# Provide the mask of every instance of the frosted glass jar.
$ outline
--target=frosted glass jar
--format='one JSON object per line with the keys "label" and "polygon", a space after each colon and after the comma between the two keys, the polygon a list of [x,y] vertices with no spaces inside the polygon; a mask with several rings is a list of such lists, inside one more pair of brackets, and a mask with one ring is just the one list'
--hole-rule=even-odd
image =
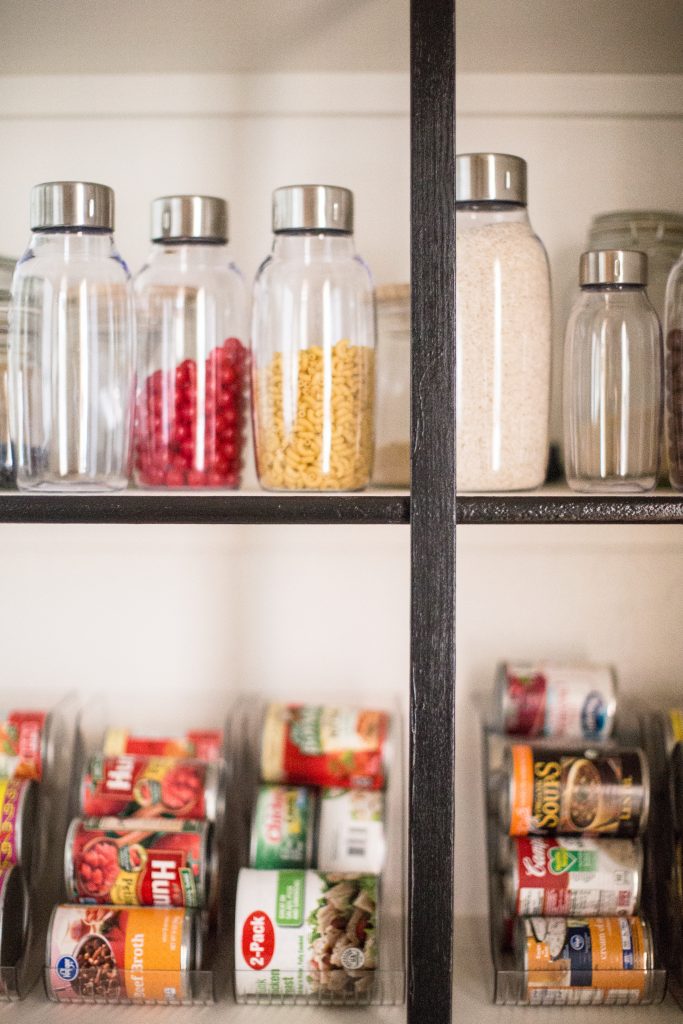
{"label": "frosted glass jar", "polygon": [[503,491],[535,488],[544,481],[547,467],[551,350],[551,300],[548,261],[542,244],[532,230],[527,214],[526,162],[517,156],[478,153],[456,156],[456,210],[457,486],[460,491]]}

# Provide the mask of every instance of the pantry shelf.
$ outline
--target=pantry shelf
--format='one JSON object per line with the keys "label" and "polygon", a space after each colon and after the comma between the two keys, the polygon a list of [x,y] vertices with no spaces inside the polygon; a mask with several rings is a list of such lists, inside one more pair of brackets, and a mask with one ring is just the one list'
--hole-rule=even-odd
{"label": "pantry shelf", "polygon": [[598,495],[582,496],[560,487],[549,486],[529,494],[457,495],[457,523],[463,525],[490,524],[494,525],[587,524],[664,524],[683,523],[683,496],[667,489],[648,495]]}

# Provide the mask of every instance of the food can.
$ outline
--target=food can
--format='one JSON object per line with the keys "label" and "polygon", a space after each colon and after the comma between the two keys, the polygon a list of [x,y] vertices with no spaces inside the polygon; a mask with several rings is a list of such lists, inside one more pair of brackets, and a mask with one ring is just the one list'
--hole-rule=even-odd
{"label": "food can", "polygon": [[261,740],[261,778],[266,782],[351,788],[383,789],[386,785],[389,754],[390,716],[387,712],[353,708],[271,703],[266,707]]}
{"label": "food can", "polygon": [[648,818],[650,794],[648,762],[640,749],[599,750],[593,749],[555,749],[542,745],[512,744],[505,757],[510,782],[501,789],[501,821],[512,836],[582,833],[623,838],[634,838],[644,831]]}
{"label": "food can", "polygon": [[191,998],[192,991],[190,971],[201,968],[200,918],[198,912],[182,908],[91,906],[58,905],[53,911],[48,930],[46,952],[46,988],[50,1000],[62,1002],[102,1002],[177,1003]]}
{"label": "food can", "polygon": [[386,842],[384,822],[384,795],[381,791],[326,788],[321,791],[319,803],[318,848],[317,866],[320,870],[328,872],[350,872],[380,874],[383,869],[386,853]]}
{"label": "food can", "polygon": [[18,865],[6,864],[0,867],[0,966],[0,996],[8,996],[16,993],[16,987],[13,983],[6,968],[14,968],[24,951],[27,937],[29,914],[29,897],[22,870]]}
{"label": "food can", "polygon": [[674,818],[674,827],[678,834],[683,834],[683,742],[679,742],[673,749],[671,756],[671,760],[669,776],[669,780],[671,796],[671,804],[673,808]]}
{"label": "food can", "polygon": [[197,730],[189,731],[182,737],[146,737],[134,736],[124,729],[108,728],[105,733],[103,744],[103,752],[110,756],[129,754],[191,758],[209,761],[214,761],[221,757],[223,735],[220,730]]}
{"label": "food can", "polygon": [[0,778],[23,778],[40,781],[49,758],[51,714],[41,711],[20,711],[0,712]]}
{"label": "food can", "polygon": [[261,996],[266,999],[312,995],[319,999],[367,999],[372,988],[378,960],[377,929],[378,877],[367,875],[326,874],[310,870],[265,871],[242,869],[238,877],[235,929],[235,993],[238,1001]]}
{"label": "food can", "polygon": [[309,788],[271,784],[264,784],[259,787],[252,819],[249,862],[251,867],[262,869],[290,869],[311,867],[315,862],[316,793]]}
{"label": "food can", "polygon": [[643,851],[639,840],[607,839],[582,836],[551,837],[533,836],[512,840],[512,862],[505,881],[506,910],[512,915],[545,917],[552,916],[588,917],[597,916],[633,916],[638,910],[641,892],[643,865]]}
{"label": "food can", "polygon": [[600,740],[608,738],[612,733],[616,709],[616,674],[610,666],[586,664],[565,664],[541,661],[534,663],[502,663],[497,668],[495,685],[497,706],[501,729],[508,734],[532,737],[544,736],[562,738]]}
{"label": "food can", "polygon": [[31,780],[22,778],[0,778],[0,867],[16,863],[21,866],[26,876],[30,876],[38,795],[37,784]]}
{"label": "food can", "polygon": [[524,1001],[534,1005],[562,1005],[639,1004],[652,999],[654,961],[651,931],[646,921],[639,917],[594,917],[588,918],[533,917],[517,919],[515,949],[519,969],[524,972]]}
{"label": "food can", "polygon": [[665,744],[667,756],[670,756],[677,744],[683,743],[683,709],[676,708],[672,708],[661,714],[661,718],[663,725],[665,740]]}
{"label": "food can", "polygon": [[208,886],[211,857],[211,826],[208,822],[173,819],[128,819],[103,818],[87,820],[76,819],[71,822],[66,838],[64,870],[67,899],[80,903],[155,906],[203,907],[208,901]]}
{"label": "food can", "polygon": [[222,816],[225,795],[222,762],[207,762],[198,760],[134,755],[109,756],[98,754],[88,760],[82,779],[80,794],[80,806],[83,817],[157,817],[164,816],[189,819],[214,821]]}

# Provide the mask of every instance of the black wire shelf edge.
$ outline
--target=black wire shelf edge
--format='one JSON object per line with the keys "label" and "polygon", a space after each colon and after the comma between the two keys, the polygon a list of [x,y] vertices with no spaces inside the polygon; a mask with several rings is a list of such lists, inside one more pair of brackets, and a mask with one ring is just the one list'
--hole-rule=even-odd
{"label": "black wire shelf edge", "polygon": [[534,495],[458,496],[456,512],[458,525],[499,524],[522,525],[557,524],[666,524],[683,523],[683,496],[664,495],[602,496],[555,496],[541,493]]}

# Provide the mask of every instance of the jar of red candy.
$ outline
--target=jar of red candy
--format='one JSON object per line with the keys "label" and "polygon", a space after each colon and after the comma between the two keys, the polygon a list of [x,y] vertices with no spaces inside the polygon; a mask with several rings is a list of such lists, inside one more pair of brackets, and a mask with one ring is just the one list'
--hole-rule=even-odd
{"label": "jar of red candy", "polygon": [[247,338],[247,294],[241,274],[227,256],[228,208],[223,199],[201,196],[172,196],[156,199],[152,205],[152,254],[135,279],[138,321],[138,387],[135,442],[135,479],[142,486],[179,488],[188,487],[233,488],[239,486],[243,455],[245,407],[249,376]]}

